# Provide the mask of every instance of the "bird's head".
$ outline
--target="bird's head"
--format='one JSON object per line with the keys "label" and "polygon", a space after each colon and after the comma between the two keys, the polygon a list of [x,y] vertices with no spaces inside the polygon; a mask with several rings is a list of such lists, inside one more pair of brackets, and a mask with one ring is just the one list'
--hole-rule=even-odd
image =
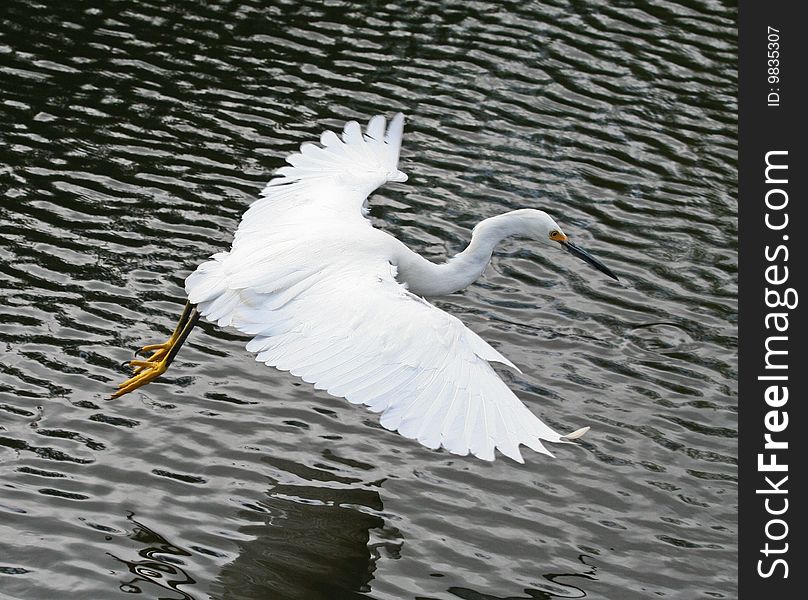
{"label": "bird's head", "polygon": [[592,266],[613,279],[618,280],[617,276],[599,260],[593,257],[590,253],[570,241],[568,237],[552,217],[544,211],[533,209],[522,209],[508,213],[517,219],[519,234],[524,237],[535,239],[552,246],[558,246]]}

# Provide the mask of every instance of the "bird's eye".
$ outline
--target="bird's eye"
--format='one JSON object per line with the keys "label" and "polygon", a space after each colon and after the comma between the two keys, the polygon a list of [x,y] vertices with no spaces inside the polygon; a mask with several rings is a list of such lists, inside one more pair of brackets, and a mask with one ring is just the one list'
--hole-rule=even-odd
{"label": "bird's eye", "polygon": [[559,232],[556,230],[554,230],[549,233],[551,239],[555,238],[559,236]]}

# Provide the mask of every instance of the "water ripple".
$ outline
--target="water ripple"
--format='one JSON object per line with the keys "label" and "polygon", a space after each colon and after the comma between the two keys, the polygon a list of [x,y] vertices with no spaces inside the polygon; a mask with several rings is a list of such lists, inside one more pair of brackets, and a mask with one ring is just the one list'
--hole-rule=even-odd
{"label": "water ripple", "polygon": [[[737,396],[736,55],[735,7],[712,0],[632,2],[401,2],[358,5],[343,0],[182,4],[118,0],[94,7],[10,1],[0,36],[0,119],[0,470],[5,488],[0,504],[0,588],[14,597],[116,597],[134,593],[173,598],[554,598],[734,597],[735,588]],[[525,467],[500,461],[492,465],[427,450],[382,430],[372,416],[252,361],[240,336],[203,323],[162,382],[112,403],[105,399],[135,347],[169,334],[184,301],[181,281],[204,257],[227,248],[241,214],[283,158],[321,131],[351,119],[400,110],[409,116],[402,161],[411,185],[377,192],[370,213],[375,223],[434,261],[463,248],[477,220],[526,205],[546,209],[621,276],[617,285],[517,240],[505,242],[480,283],[439,302],[522,367],[524,375],[503,374],[531,408],[560,430],[577,423],[594,426],[578,447],[561,447],[554,461],[531,455]]]}

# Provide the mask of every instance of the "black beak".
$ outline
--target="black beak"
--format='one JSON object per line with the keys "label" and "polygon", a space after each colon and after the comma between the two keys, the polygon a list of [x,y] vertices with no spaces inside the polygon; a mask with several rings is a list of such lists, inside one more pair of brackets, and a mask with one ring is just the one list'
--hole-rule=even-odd
{"label": "black beak", "polygon": [[617,276],[605,265],[586,251],[578,246],[567,240],[559,242],[563,248],[573,255],[581,259],[613,279],[619,281]]}

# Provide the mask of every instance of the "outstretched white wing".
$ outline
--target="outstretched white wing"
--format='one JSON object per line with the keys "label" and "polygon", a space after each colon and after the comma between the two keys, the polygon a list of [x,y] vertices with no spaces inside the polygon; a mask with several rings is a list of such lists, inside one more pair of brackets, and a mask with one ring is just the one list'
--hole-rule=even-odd
{"label": "outstretched white wing", "polygon": [[[453,453],[494,460],[494,449],[521,463],[520,444],[548,454],[540,440],[566,441],[529,411],[493,370],[489,362],[511,363],[457,319],[407,291],[394,277],[395,269],[385,260],[354,252],[347,247],[329,250],[329,265],[313,267],[289,262],[281,249],[262,269],[245,268],[238,256],[228,255],[209,263],[207,271],[197,271],[187,280],[188,297],[207,318],[255,336],[246,348],[257,354],[257,360],[293,374],[325,391],[381,414],[381,425],[432,448],[442,446]],[[225,291],[206,295],[205,277],[209,275],[229,281]],[[298,251],[307,255],[305,242]]]}
{"label": "outstretched white wing", "polygon": [[346,123],[341,138],[329,129],[321,134],[320,145],[308,142],[302,144],[299,151],[286,159],[290,166],[280,168],[261,193],[261,198],[253,203],[243,216],[233,242],[235,248],[242,240],[254,234],[263,237],[268,227],[304,216],[308,220],[326,220],[330,221],[351,220],[363,215],[363,206],[369,194],[388,181],[403,182],[408,178],[397,167],[403,132],[404,116],[398,112],[387,126],[384,116],[378,115],[371,118],[364,133],[356,121]]}

